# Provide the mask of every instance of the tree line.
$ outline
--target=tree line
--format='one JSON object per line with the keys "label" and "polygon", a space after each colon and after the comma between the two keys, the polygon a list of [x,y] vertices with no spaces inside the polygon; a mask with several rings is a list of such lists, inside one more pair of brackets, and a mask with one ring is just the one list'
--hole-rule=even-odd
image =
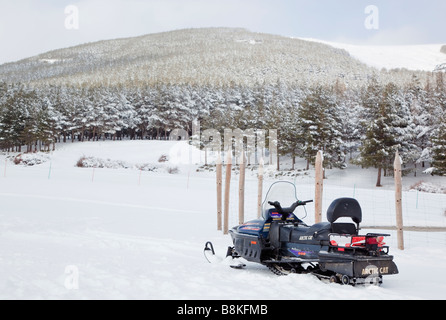
{"label": "tree line", "polygon": [[444,73],[434,73],[424,85],[414,74],[412,81],[404,86],[393,83],[382,83],[376,78],[371,78],[363,88],[347,88],[340,80],[330,86],[293,86],[279,81],[273,84],[258,84],[252,88],[239,85],[214,86],[180,85],[161,83],[144,87],[122,86],[54,85],[35,88],[19,83],[11,84],[0,82],[0,148],[5,151],[29,152],[54,150],[56,142],[132,139],[167,139],[172,130],[179,128],[192,133],[192,123],[196,118],[200,121],[202,129],[216,129],[222,132],[226,128],[279,130],[279,156],[292,156],[294,166],[296,157],[306,159],[309,168],[318,150],[324,151],[324,164],[326,168],[345,168],[349,160],[364,167],[375,167],[378,171],[377,186],[382,173],[388,174],[393,162],[395,151],[399,151],[406,163],[414,168],[431,166],[432,174],[446,175],[446,78]]}

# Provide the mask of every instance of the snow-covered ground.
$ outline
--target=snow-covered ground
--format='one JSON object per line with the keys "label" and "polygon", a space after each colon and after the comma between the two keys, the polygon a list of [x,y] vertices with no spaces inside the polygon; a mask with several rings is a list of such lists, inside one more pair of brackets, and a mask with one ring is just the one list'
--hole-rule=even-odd
{"label": "snow-covered ground", "polygon": [[441,48],[443,44],[413,45],[365,45],[356,45],[343,43],[331,42],[313,39],[302,39],[305,40],[324,43],[334,47],[346,50],[353,57],[370,66],[380,69],[384,68],[389,70],[399,68],[404,68],[409,70],[434,71],[438,65],[446,63],[446,54],[441,52]]}
{"label": "snow-covered ground", "polygon": [[[208,264],[203,255],[205,241],[212,241],[218,254],[224,255],[231,238],[216,231],[215,181],[213,172],[196,172],[197,166],[178,162],[180,156],[196,160],[201,156],[196,150],[191,152],[184,144],[172,142],[148,141],[109,142],[68,143],[59,145],[46,162],[35,166],[14,165],[5,155],[0,155],[0,299],[248,299],[446,299],[446,281],[442,274],[446,266],[446,233],[405,232],[406,251],[396,249],[396,237],[393,231],[389,243],[400,271],[399,275],[385,277],[383,287],[351,287],[324,283],[309,275],[297,275],[278,277],[262,266],[249,263],[245,270],[230,269],[226,260],[213,264]],[[375,171],[352,169],[344,171],[329,171],[324,190],[324,207],[338,196],[355,196],[361,202],[364,212],[364,225],[388,226],[394,224],[392,182],[391,178],[384,178],[385,187],[378,190],[373,187]],[[445,227],[446,195],[407,191],[405,195],[404,222],[408,225]],[[122,161],[132,164],[152,163],[160,168],[155,171],[142,171],[134,167],[114,169],[79,168],[74,165],[83,156]],[[300,199],[313,199],[312,172],[290,179],[296,182]],[[246,219],[254,218],[257,182],[253,174],[247,177]],[[236,175],[233,182],[231,226],[236,224],[237,192]],[[424,177],[405,180],[405,188],[422,179],[441,184],[443,180]],[[313,209],[308,207],[307,224],[312,222]],[[162,155],[169,155],[170,162],[157,162]],[[265,180],[265,188],[272,182],[271,178]],[[179,171],[170,171],[168,167],[176,167]]]}

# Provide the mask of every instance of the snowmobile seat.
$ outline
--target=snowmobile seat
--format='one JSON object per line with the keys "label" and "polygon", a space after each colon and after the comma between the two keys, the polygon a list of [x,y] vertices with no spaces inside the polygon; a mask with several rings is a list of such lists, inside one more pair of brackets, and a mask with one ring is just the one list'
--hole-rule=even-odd
{"label": "snowmobile seat", "polygon": [[312,225],[308,231],[310,233],[321,232],[330,230],[331,226],[331,224],[326,222],[323,222],[319,223]]}
{"label": "snowmobile seat", "polygon": [[[341,198],[332,202],[330,206],[327,211],[327,219],[331,224],[332,233],[343,234],[357,234],[359,231],[359,225],[362,220],[362,211],[359,203],[356,199],[348,198]],[[351,223],[336,223],[336,221],[341,218],[351,218],[355,224]]]}
{"label": "snowmobile seat", "polygon": [[328,239],[328,235],[331,231],[331,227],[330,223],[323,222],[314,225],[310,227],[308,226],[301,226],[301,225],[297,227],[293,225],[288,225],[280,226],[279,231],[279,238],[280,242],[292,242],[296,243],[301,241],[304,237],[305,240],[316,238],[319,240],[324,239]]}
{"label": "snowmobile seat", "polygon": [[357,233],[357,228],[354,224],[350,223],[336,223],[332,224],[332,233],[339,234],[343,234],[356,235]]}
{"label": "snowmobile seat", "polygon": [[291,236],[289,241],[296,243],[302,241],[302,239],[309,240],[317,239],[319,240],[328,239],[328,235],[331,231],[331,227],[330,223],[322,222],[309,227],[307,226],[300,226],[288,229],[292,230]]}

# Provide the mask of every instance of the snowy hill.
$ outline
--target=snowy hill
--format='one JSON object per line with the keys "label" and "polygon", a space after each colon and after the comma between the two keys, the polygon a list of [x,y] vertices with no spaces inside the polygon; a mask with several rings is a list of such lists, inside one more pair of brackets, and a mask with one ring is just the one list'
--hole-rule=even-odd
{"label": "snowy hill", "polygon": [[[320,43],[267,34],[255,33],[242,29],[219,28],[180,30],[136,37],[95,42],[49,52],[13,63],[0,65],[0,78],[9,82],[31,82],[35,84],[131,84],[135,86],[153,85],[159,83],[218,86],[235,84],[249,86],[261,83],[276,83],[280,80],[283,83],[302,85],[332,83],[339,79],[352,86],[361,85],[374,74],[378,74],[385,81],[408,82],[413,75],[405,71],[389,73],[381,72],[353,58],[344,50]],[[423,73],[418,76],[423,81]]]}
{"label": "snowy hill", "polygon": [[403,69],[418,71],[426,71],[431,72],[435,70],[438,66],[446,63],[446,53],[442,52],[442,44],[422,45],[410,45],[388,46],[356,45],[324,41],[313,39],[304,39],[306,40],[329,45],[333,47],[345,50],[353,57],[369,66],[380,69]]}

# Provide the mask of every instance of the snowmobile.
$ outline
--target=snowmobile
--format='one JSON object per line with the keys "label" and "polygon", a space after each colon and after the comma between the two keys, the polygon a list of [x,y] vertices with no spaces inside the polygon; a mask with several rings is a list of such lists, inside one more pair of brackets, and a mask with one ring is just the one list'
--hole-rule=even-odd
{"label": "snowmobile", "polygon": [[[229,231],[233,244],[227,251],[227,257],[241,261],[246,260],[264,265],[277,275],[287,275],[292,273],[305,274],[312,274],[322,280],[347,285],[372,284],[382,285],[382,276],[398,274],[398,269],[384,241],[388,234],[368,233],[364,235],[359,234],[362,217],[362,210],[357,200],[350,198],[342,198],[334,200],[327,212],[327,221],[308,226],[303,221],[306,215],[301,220],[295,215],[295,210],[313,201],[302,201],[297,199],[295,186],[292,182],[280,181],[271,185],[263,203],[263,219],[251,221],[235,227]],[[205,255],[216,255],[212,243],[208,242],[205,246]],[[247,265],[241,262],[231,266],[235,268],[243,268]],[[284,202],[293,204],[289,207],[282,207]]]}

